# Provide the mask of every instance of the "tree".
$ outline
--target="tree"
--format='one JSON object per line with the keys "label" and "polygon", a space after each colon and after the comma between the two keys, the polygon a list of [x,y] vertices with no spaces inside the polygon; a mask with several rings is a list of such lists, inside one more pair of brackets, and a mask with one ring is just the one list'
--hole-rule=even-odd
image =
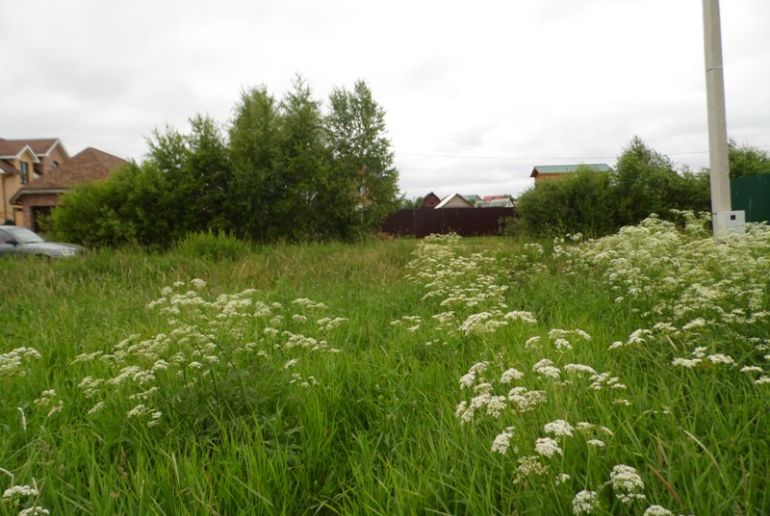
{"label": "tree", "polygon": [[346,186],[347,201],[360,215],[360,226],[363,231],[379,224],[387,214],[398,207],[398,173],[394,165],[390,142],[386,135],[385,112],[374,100],[371,92],[365,82],[357,80],[352,91],[336,88],[330,95],[330,114],[325,118],[330,150],[334,165],[334,173]]}
{"label": "tree", "polygon": [[769,153],[758,148],[745,145],[738,145],[732,138],[728,143],[728,154],[730,173],[730,177],[738,177],[751,175],[770,174],[770,153]]}
{"label": "tree", "polygon": [[262,240],[267,239],[271,222],[271,185],[277,172],[277,135],[280,118],[275,100],[263,86],[243,92],[239,103],[235,109],[235,116],[229,132],[229,148],[234,172],[230,217],[237,234],[241,236]]}
{"label": "tree", "polygon": [[148,142],[150,150],[147,161],[165,175],[170,189],[165,197],[168,202],[165,212],[171,214],[174,222],[175,236],[180,236],[185,233],[209,230],[228,230],[227,204],[232,182],[232,169],[226,144],[216,122],[208,116],[196,115],[190,119],[190,133],[182,134],[172,128],[167,127],[164,134],[156,130]]}
{"label": "tree", "polygon": [[276,137],[277,166],[268,185],[271,198],[274,238],[306,239],[322,236],[327,228],[328,221],[322,211],[326,190],[330,187],[328,179],[329,167],[328,153],[324,143],[323,121],[319,102],[313,99],[311,91],[307,84],[300,76],[294,80],[293,89],[285,96],[280,105],[281,118]]}

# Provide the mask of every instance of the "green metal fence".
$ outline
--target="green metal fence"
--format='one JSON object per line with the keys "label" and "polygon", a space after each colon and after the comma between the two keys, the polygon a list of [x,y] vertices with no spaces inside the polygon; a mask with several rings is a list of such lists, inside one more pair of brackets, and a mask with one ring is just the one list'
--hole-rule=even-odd
{"label": "green metal fence", "polygon": [[746,222],[758,222],[765,221],[770,222],[770,175],[756,175],[754,176],[744,176],[731,179],[731,201],[733,210],[744,210],[746,213]]}

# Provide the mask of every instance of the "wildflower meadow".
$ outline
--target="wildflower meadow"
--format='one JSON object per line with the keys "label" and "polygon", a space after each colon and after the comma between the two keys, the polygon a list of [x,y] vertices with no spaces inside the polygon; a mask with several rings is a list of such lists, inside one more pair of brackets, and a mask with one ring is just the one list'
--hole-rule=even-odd
{"label": "wildflower meadow", "polygon": [[673,515],[766,514],[770,511],[770,411],[770,227],[750,224],[746,233],[714,241],[703,218],[681,212],[677,223],[654,217],[598,240],[573,234],[547,241],[434,235],[423,240],[373,240],[355,244],[316,244],[232,247],[232,253],[199,255],[184,247],[155,255],[138,250],[96,251],[76,261],[0,260],[0,494],[0,514],[604,514]]}

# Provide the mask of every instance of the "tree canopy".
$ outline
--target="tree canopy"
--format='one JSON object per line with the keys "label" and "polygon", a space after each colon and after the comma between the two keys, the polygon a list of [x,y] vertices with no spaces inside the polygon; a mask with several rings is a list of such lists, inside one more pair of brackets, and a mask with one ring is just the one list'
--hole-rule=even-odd
{"label": "tree canopy", "polygon": [[[244,91],[235,106],[231,122],[224,129],[209,116],[193,115],[187,133],[170,127],[153,133],[148,140],[148,156],[142,164],[134,163],[102,183],[75,188],[64,196],[52,219],[54,231],[63,237],[91,244],[118,245],[129,242],[165,247],[188,232],[224,232],[259,241],[353,238],[375,228],[398,203],[397,176],[383,110],[375,101],[366,83],[357,81],[352,90],[337,88],[331,92],[326,111],[305,80],[297,76],[290,91],[277,101],[263,86]],[[144,197],[136,197],[130,190],[145,192]],[[152,220],[163,231],[154,230]]]}

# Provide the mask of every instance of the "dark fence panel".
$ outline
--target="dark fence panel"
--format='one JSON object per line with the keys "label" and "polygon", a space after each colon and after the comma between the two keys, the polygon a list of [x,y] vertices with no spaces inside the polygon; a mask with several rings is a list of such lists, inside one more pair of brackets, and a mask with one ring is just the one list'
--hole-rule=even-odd
{"label": "dark fence panel", "polygon": [[770,175],[756,175],[754,176],[744,176],[731,179],[731,201],[733,210],[744,210],[746,213],[746,222],[758,222],[765,221],[770,222]]}
{"label": "dark fence panel", "polygon": [[382,232],[395,235],[412,236],[421,238],[433,233],[440,234],[454,232],[462,236],[500,235],[502,219],[516,216],[515,208],[446,208],[440,209],[420,208],[418,209],[404,209],[390,215],[382,225]]}

